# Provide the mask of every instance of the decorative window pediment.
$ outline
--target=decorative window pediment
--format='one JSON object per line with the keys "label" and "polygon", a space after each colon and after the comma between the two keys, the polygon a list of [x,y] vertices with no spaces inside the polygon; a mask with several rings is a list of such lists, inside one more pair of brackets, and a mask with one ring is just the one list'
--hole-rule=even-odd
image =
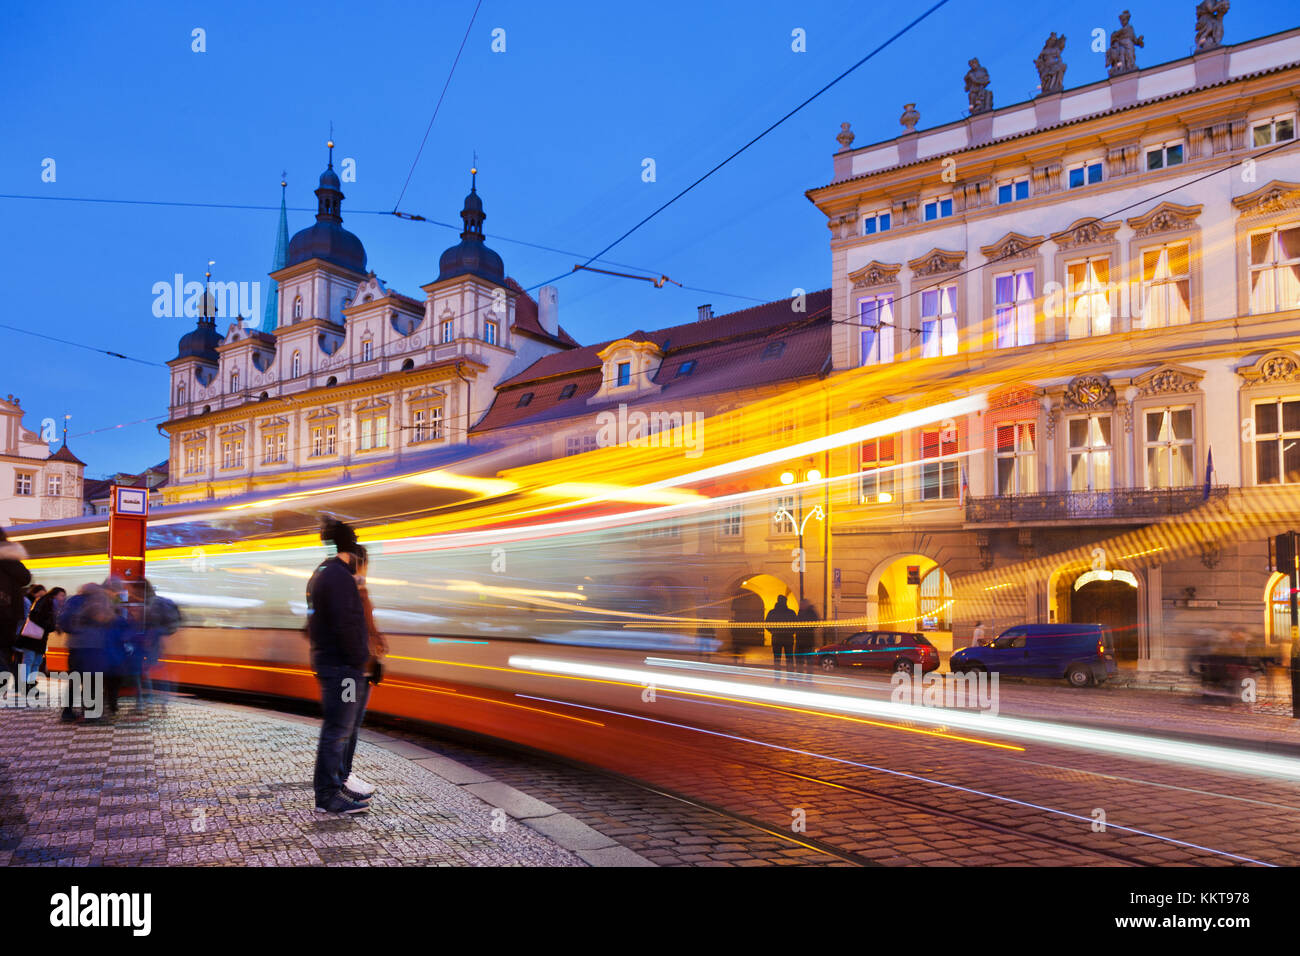
{"label": "decorative window pediment", "polygon": [[221,427],[218,434],[224,437],[229,436],[242,437],[245,432],[245,427],[241,424],[232,424]]}
{"label": "decorative window pediment", "polygon": [[1233,205],[1243,217],[1262,217],[1293,210],[1300,210],[1300,184],[1282,180],[1274,180],[1251,192],[1231,200]]}
{"label": "decorative window pediment", "polygon": [[1252,364],[1238,368],[1237,373],[1244,379],[1247,386],[1263,386],[1284,383],[1300,382],[1300,358],[1295,353],[1285,350],[1271,350]]}
{"label": "decorative window pediment", "polygon": [[1198,390],[1205,371],[1198,369],[1170,364],[1166,364],[1134,378],[1133,383],[1141,396],[1184,393]]}
{"label": "decorative window pediment", "polygon": [[941,275],[960,271],[965,253],[960,251],[952,251],[935,248],[922,256],[908,262],[908,267],[914,275],[924,277]]}
{"label": "decorative window pediment", "polygon": [[1108,244],[1114,241],[1115,234],[1122,224],[1121,221],[1103,222],[1091,217],[1079,219],[1055,238],[1059,249],[1066,250],[1082,247]]}
{"label": "decorative window pediment", "polygon": [[1005,236],[992,245],[981,247],[981,254],[990,260],[1010,260],[1030,258],[1036,255],[1045,238],[1044,236],[1030,237],[1014,232],[1010,232]]}
{"label": "decorative window pediment", "polygon": [[260,420],[259,427],[265,430],[270,430],[288,427],[289,423],[288,419],[282,416],[275,416]]}
{"label": "decorative window pediment", "polygon": [[193,431],[185,434],[182,439],[183,443],[205,442],[207,438],[206,431]]}
{"label": "decorative window pediment", "polygon": [[848,277],[852,282],[853,290],[888,285],[895,283],[902,264],[886,264],[872,259],[870,263],[858,270],[849,273]]}
{"label": "decorative window pediment", "polygon": [[340,416],[337,407],[328,406],[316,408],[307,415],[309,421],[324,419],[336,419]]}
{"label": "decorative window pediment", "polygon": [[1005,386],[989,393],[988,404],[989,409],[1004,409],[1024,405],[1031,402],[1038,402],[1041,395],[1041,390],[1035,386],[1024,384]]}
{"label": "decorative window pediment", "polygon": [[1146,214],[1128,219],[1127,223],[1135,232],[1135,237],[1140,238],[1161,233],[1187,231],[1196,227],[1196,218],[1203,209],[1203,205],[1187,206],[1165,201]]}
{"label": "decorative window pediment", "polygon": [[373,399],[360,404],[356,407],[356,411],[360,413],[378,411],[387,411],[391,403],[383,399]]}
{"label": "decorative window pediment", "polygon": [[1088,374],[1075,377],[1067,386],[1063,396],[1063,403],[1067,409],[1076,409],[1113,408],[1117,400],[1114,388],[1105,376]]}

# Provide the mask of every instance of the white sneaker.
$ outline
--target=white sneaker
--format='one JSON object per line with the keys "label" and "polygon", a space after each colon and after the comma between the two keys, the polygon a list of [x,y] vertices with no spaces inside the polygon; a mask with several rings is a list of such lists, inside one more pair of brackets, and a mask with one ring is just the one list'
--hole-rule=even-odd
{"label": "white sneaker", "polygon": [[365,781],[353,773],[347,779],[344,784],[344,788],[363,797],[369,797],[377,790],[376,786]]}

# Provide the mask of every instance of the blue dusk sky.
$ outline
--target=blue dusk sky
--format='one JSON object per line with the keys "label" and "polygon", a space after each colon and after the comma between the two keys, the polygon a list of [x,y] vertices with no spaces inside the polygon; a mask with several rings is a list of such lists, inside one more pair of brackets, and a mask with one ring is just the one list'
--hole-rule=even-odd
{"label": "blue dusk sky", "polygon": [[[203,2],[7,4],[0,36],[0,78],[7,106],[0,116],[0,193],[45,199],[0,199],[0,273],[7,300],[0,323],[48,338],[0,327],[0,392],[20,397],[29,429],[71,413],[70,444],[95,478],[164,461],[168,444],[155,428],[166,412],[169,360],[193,319],[155,317],[153,286],[178,274],[199,281],[209,258],[220,280],[269,283],[283,169],[287,172],[290,234],[311,224],[330,122],[334,123],[335,166],[353,159],[357,181],[345,182],[344,221],[366,246],[370,267],[393,289],[421,299],[443,249],[454,243],[475,150],[490,242],[525,288],[569,271],[914,18],[925,6],[802,2],[548,3],[484,0],[401,207],[457,228],[361,213],[394,208],[474,8],[474,2]],[[1023,101],[1037,92],[1033,61],[1050,31],[1065,32],[1066,88],[1105,78],[1104,56],[1090,49],[1093,29],[1116,29],[1119,6],[951,1],[608,254],[606,261],[666,274],[692,290],[583,273],[559,280],[560,323],[583,344],[691,320],[704,302],[720,313],[830,284],[829,231],[803,191],[829,182],[840,122],[851,121],[858,147],[898,135],[903,103],[917,102],[921,129],[959,119],[967,107],[962,78],[973,55],[989,70],[997,107]],[[1140,67],[1177,59],[1192,52],[1193,0],[1133,0],[1132,24],[1145,38]],[[1295,6],[1275,0],[1233,0],[1224,41],[1238,42],[1295,27]],[[274,209],[217,209],[59,201],[68,197],[232,204]],[[62,344],[48,336],[117,351],[153,364],[140,364]],[[806,32],[806,53],[791,50],[794,29]],[[192,51],[194,28],[205,30],[206,52]],[[655,161],[656,182],[641,179],[645,158]],[[41,180],[45,159],[54,159],[55,182]],[[504,30],[505,52],[491,50],[497,29]],[[564,249],[550,253],[509,239]]]}

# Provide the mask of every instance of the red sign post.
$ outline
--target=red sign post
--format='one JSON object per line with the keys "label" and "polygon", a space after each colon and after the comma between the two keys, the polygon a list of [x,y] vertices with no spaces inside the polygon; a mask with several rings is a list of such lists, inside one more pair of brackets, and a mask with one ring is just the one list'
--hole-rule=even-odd
{"label": "red sign post", "polygon": [[148,489],[113,485],[110,489],[109,544],[110,575],[129,583],[143,580],[145,573],[145,547],[148,512]]}

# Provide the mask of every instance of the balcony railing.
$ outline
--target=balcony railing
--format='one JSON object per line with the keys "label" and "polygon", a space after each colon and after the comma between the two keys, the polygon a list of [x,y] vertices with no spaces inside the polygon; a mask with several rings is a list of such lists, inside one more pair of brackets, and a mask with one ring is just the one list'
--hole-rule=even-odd
{"label": "balcony railing", "polygon": [[[1059,492],[1040,494],[967,498],[966,507],[966,522],[998,522],[1013,523],[1087,519],[1108,519],[1155,518],[1187,512],[1205,503],[1204,485],[1166,489],[1121,489],[1093,492]],[[1224,499],[1228,494],[1229,486],[1211,486],[1210,500]]]}

